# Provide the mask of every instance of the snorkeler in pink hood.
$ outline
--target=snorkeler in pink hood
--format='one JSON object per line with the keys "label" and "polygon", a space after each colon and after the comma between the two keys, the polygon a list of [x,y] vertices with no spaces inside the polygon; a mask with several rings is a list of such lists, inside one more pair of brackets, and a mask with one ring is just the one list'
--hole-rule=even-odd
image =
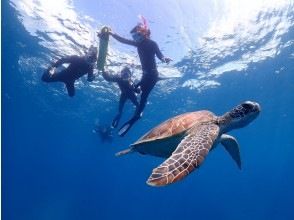
{"label": "snorkeler in pink hood", "polygon": [[158,74],[157,67],[155,59],[155,56],[163,62],[168,63],[173,60],[167,57],[164,57],[159,48],[156,42],[150,39],[151,32],[148,27],[146,19],[141,15],[141,22],[133,28],[130,32],[132,36],[133,40],[126,39],[122,37],[117,34],[110,32],[110,35],[117,40],[122,43],[130,45],[137,47],[138,54],[139,56],[143,72],[141,80],[137,85],[137,87],[140,87],[142,92],[141,94],[139,106],[136,109],[134,116],[121,127],[118,133],[120,136],[124,136],[132,126],[142,115],[144,109],[147,102],[147,98],[159,79]]}

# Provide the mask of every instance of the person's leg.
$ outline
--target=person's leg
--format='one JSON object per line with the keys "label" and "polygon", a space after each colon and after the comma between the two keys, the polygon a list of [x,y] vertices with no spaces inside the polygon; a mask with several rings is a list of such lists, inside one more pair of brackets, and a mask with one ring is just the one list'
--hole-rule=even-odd
{"label": "person's leg", "polygon": [[136,94],[133,92],[131,93],[130,93],[128,97],[131,101],[136,107],[136,109],[139,105],[139,102],[138,102]]}
{"label": "person's leg", "polygon": [[153,78],[147,78],[147,76],[145,80],[142,80],[141,89],[142,93],[141,94],[140,102],[135,114],[136,115],[140,117],[140,116],[144,109],[146,105],[148,97],[150,93],[156,84],[157,80]]}
{"label": "person's leg", "polygon": [[65,83],[67,90],[69,96],[72,97],[75,95],[75,89],[74,84],[75,80],[73,79],[72,78],[70,72],[69,72],[66,70],[64,70],[58,73],[50,74],[49,70],[51,69],[49,67],[43,74],[41,80],[45,82],[51,83],[52,82],[61,82]]}
{"label": "person's leg", "polygon": [[69,96],[72,97],[75,95],[75,91],[74,82],[76,81],[68,81],[70,82],[65,82],[65,83],[67,90]]}
{"label": "person's leg", "polygon": [[127,96],[126,95],[122,93],[120,97],[119,104],[119,113],[121,114],[123,110],[124,105],[127,99]]}
{"label": "person's leg", "polygon": [[157,81],[156,78],[146,77],[141,80],[141,91],[142,89],[141,97],[139,105],[136,109],[134,116],[121,127],[118,133],[120,136],[124,136],[130,129],[136,121],[140,119],[142,113],[146,105],[147,99],[151,91],[155,85]]}
{"label": "person's leg", "polygon": [[45,70],[42,76],[41,80],[45,82],[56,82],[60,81],[59,73],[58,75],[57,73],[52,75],[49,71],[50,71],[50,68],[46,69],[48,70]]}
{"label": "person's leg", "polygon": [[126,98],[125,94],[121,94],[119,102],[119,109],[118,113],[113,120],[112,125],[112,127],[116,128],[118,126],[119,120],[120,120],[124,105],[126,101],[127,97]]}

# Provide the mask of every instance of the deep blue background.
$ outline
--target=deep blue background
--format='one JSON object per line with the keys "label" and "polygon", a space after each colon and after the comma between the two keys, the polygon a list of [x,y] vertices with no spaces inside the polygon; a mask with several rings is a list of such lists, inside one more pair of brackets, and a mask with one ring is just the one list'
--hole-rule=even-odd
{"label": "deep blue background", "polygon": [[[2,220],[91,219],[245,219],[277,219],[290,220],[294,219],[294,174],[293,170],[294,92],[294,61],[288,57],[292,51],[285,50],[275,58],[253,66],[244,74],[227,74],[219,79],[223,85],[216,89],[206,90],[199,94],[181,87],[163,99],[151,94],[152,105],[147,106],[143,121],[139,121],[125,138],[116,137],[112,144],[102,144],[97,136],[91,132],[95,119],[102,118],[106,121],[110,121],[115,113],[116,107],[109,114],[102,111],[107,107],[105,103],[93,103],[89,94],[78,91],[77,96],[71,100],[65,95],[55,98],[42,85],[31,88],[23,79],[18,67],[19,56],[23,55],[38,56],[46,50],[37,44],[37,39],[30,36],[16,18],[16,12],[4,1],[2,8]],[[222,114],[243,100],[253,100],[259,102],[262,108],[262,112],[259,118],[246,128],[231,132],[239,141],[241,148],[243,168],[240,172],[223,148],[219,147],[208,156],[203,166],[183,181],[163,188],[152,188],[144,183],[150,173],[162,160],[158,158],[146,157],[135,154],[120,158],[114,157],[114,153],[126,147],[159,122],[172,116],[172,108],[183,108],[187,111],[202,109],[208,109],[218,114]],[[185,107],[181,100],[188,98],[197,100],[197,104]],[[276,66],[285,67],[285,71],[279,75],[274,72]],[[88,109],[88,103],[97,107]],[[288,37],[293,39],[293,29]],[[19,42],[25,43],[25,47],[20,46]]]}

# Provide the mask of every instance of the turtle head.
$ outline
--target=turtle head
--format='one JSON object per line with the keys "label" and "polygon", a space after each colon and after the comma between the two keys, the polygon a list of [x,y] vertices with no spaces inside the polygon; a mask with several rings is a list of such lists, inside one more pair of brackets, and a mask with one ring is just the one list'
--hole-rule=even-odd
{"label": "turtle head", "polygon": [[227,125],[225,130],[227,131],[233,129],[237,128],[241,128],[247,125],[255,119],[259,114],[261,110],[260,106],[258,103],[250,101],[245,101],[245,102],[239,105],[234,108],[229,112],[228,112],[224,115],[225,121]]}

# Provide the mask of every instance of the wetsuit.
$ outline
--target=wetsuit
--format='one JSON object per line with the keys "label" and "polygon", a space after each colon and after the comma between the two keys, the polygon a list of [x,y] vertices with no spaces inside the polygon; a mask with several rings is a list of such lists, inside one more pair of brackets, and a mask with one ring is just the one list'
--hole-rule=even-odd
{"label": "wetsuit", "polygon": [[121,116],[125,102],[129,99],[137,108],[139,105],[136,95],[137,90],[130,79],[124,79],[119,75],[113,75],[106,72],[102,72],[102,75],[105,80],[111,82],[116,82],[118,85],[121,91],[121,93],[119,103],[119,109],[118,113],[114,119],[112,123],[113,128],[114,127],[117,127],[118,124],[121,117]]}
{"label": "wetsuit", "polygon": [[155,85],[158,80],[158,74],[157,67],[155,59],[155,54],[160,60],[164,61],[164,57],[158,47],[157,43],[146,37],[143,41],[139,42],[123,38],[116,34],[111,34],[115,39],[122,43],[130,45],[137,47],[137,49],[141,64],[143,73],[141,80],[137,86],[140,86],[142,92],[139,106],[136,110],[135,115],[127,122],[122,126],[119,132],[119,136],[124,136],[134,123],[140,118],[143,111],[147,102],[147,99],[151,91]]}
{"label": "wetsuit", "polygon": [[69,96],[71,97],[75,95],[75,89],[74,85],[75,81],[84,75],[88,73],[88,81],[93,81],[94,77],[93,70],[95,65],[88,62],[87,63],[86,57],[73,56],[69,56],[60,59],[55,63],[51,66],[53,67],[57,67],[65,63],[68,63],[69,65],[67,68],[58,73],[54,73],[52,76],[49,71],[50,71],[51,67],[46,70],[41,79],[45,82],[61,82],[65,83],[68,93]]}
{"label": "wetsuit", "polygon": [[105,141],[110,142],[112,142],[113,137],[112,130],[110,127],[105,126],[101,126],[97,125],[94,129],[93,132],[97,133],[97,135],[98,133],[101,139],[101,142],[104,143]]}

